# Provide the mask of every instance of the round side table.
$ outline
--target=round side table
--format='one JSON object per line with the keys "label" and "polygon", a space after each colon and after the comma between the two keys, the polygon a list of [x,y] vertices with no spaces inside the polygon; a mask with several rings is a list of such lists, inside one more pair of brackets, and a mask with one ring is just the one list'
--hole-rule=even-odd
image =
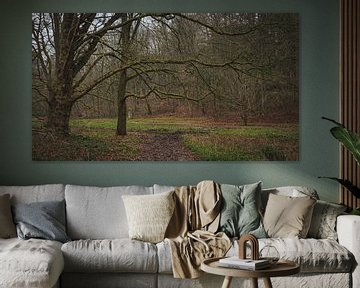
{"label": "round side table", "polygon": [[229,288],[233,277],[250,278],[252,279],[253,287],[258,288],[258,278],[263,278],[264,282],[266,288],[272,288],[270,277],[274,277],[287,276],[299,273],[300,269],[299,265],[294,262],[286,260],[280,260],[275,264],[268,268],[259,270],[249,270],[233,268],[224,267],[220,266],[218,260],[222,258],[211,258],[203,261],[201,265],[201,270],[208,273],[213,274],[225,276],[222,288]]}

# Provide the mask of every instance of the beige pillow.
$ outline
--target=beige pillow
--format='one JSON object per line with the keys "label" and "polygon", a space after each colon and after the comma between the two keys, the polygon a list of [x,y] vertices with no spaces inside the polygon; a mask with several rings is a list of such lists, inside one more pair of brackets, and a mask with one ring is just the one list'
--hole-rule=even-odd
{"label": "beige pillow", "polygon": [[0,196],[0,238],[12,238],[17,236],[16,231],[15,225],[13,221],[11,210],[10,198],[9,194],[5,194],[5,195]]}
{"label": "beige pillow", "polygon": [[270,194],[269,199],[267,204],[263,221],[264,227],[269,237],[288,238],[298,237],[301,238],[306,238],[310,225],[312,214],[316,200],[308,196],[304,197],[292,197]]}
{"label": "beige pillow", "polygon": [[126,212],[129,229],[129,238],[154,243],[161,242],[164,238],[165,233],[169,222],[172,216],[174,210],[175,204],[173,196],[174,191],[164,193],[151,195],[126,195],[122,196]]}

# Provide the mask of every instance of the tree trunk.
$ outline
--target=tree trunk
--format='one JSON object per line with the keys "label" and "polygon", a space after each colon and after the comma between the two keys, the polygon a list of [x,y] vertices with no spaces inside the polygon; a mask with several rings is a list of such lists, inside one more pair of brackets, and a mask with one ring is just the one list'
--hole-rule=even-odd
{"label": "tree trunk", "polygon": [[152,115],[153,114],[152,111],[151,106],[148,99],[146,97],[145,102],[146,100],[147,111],[147,115]]}
{"label": "tree trunk", "polygon": [[127,115],[126,96],[126,92],[127,76],[126,69],[120,72],[118,91],[118,114],[117,127],[116,134],[119,135],[126,135],[127,133],[127,126],[126,128],[127,122]]}
{"label": "tree trunk", "polygon": [[72,102],[65,102],[67,101],[61,102],[56,100],[56,98],[54,99],[49,104],[47,124],[47,128],[51,130],[56,134],[60,136],[66,136],[68,135],[70,131],[69,127],[69,123],[72,106]]}
{"label": "tree trunk", "polygon": [[[127,78],[127,70],[125,67],[120,73],[119,77],[118,96],[118,117],[116,135],[126,135],[127,131],[126,127],[127,123],[127,118],[126,95],[126,88],[128,79]],[[129,51],[130,38],[131,22],[129,22],[121,28],[120,49],[124,60],[127,60],[128,55]],[[121,15],[122,24],[128,21],[128,16],[126,12]]]}
{"label": "tree trunk", "polygon": [[74,103],[72,100],[73,92],[73,86],[74,74],[73,70],[74,64],[74,51],[71,44],[71,40],[73,35],[73,24],[76,17],[75,13],[69,13],[64,15],[63,21],[60,28],[64,31],[62,35],[57,35],[59,43],[56,49],[56,55],[54,79],[48,83],[49,97],[49,106],[47,124],[47,128],[51,130],[54,133],[60,136],[66,136],[70,133],[69,125],[71,110]]}
{"label": "tree trunk", "polygon": [[70,133],[69,124],[72,107],[74,103],[71,99],[73,91],[72,84],[73,79],[70,72],[68,75],[64,76],[65,73],[59,74],[62,76],[60,78],[58,75],[58,80],[50,86],[49,84],[49,104],[47,122],[47,128],[51,130],[54,133],[60,136],[66,136]]}

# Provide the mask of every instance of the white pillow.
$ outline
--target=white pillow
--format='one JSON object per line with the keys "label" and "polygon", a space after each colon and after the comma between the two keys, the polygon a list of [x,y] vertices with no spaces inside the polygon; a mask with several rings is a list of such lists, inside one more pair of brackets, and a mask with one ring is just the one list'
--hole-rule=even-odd
{"label": "white pillow", "polygon": [[173,196],[174,191],[152,195],[126,195],[122,196],[126,212],[129,230],[129,238],[154,243],[161,242],[164,238],[165,233],[173,213],[175,205],[175,202]]}

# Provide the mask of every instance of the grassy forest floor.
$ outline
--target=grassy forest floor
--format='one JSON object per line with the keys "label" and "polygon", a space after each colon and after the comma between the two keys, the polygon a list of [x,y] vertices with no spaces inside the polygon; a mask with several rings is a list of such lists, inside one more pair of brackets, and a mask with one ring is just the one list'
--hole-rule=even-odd
{"label": "grassy forest floor", "polygon": [[261,124],[251,123],[247,126],[228,121],[220,121],[204,118],[193,118],[167,117],[154,117],[130,119],[127,126],[128,132],[127,136],[115,136],[116,119],[74,119],[70,120],[71,134],[66,138],[57,138],[44,130],[41,120],[33,118],[33,142],[32,146],[33,160],[48,160],[123,161],[142,161],[146,160],[187,161],[191,160],[210,161],[221,161],[286,160],[298,160],[299,154],[299,133],[297,124],[275,124],[267,123]]}

